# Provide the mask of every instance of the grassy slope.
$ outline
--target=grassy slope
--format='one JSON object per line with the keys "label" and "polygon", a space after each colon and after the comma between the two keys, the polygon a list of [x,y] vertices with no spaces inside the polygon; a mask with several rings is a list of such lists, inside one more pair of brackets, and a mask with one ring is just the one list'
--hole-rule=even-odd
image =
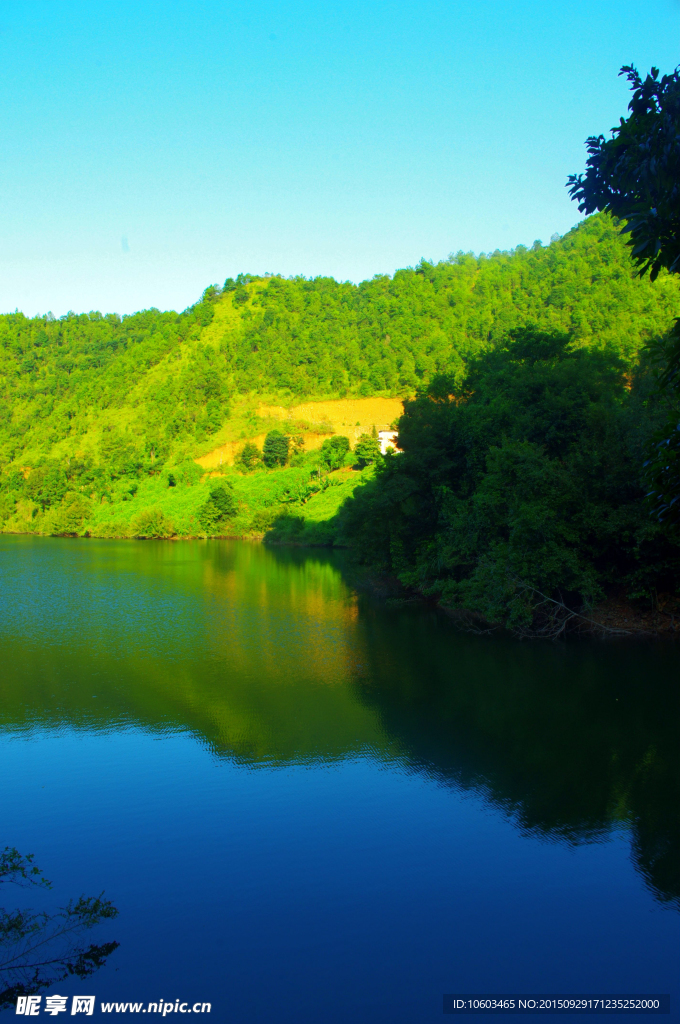
{"label": "grassy slope", "polygon": [[[78,532],[98,536],[134,536],[134,518],[146,508],[159,508],[170,520],[178,536],[202,536],[199,513],[212,487],[226,481],[232,485],[239,505],[239,512],[222,531],[227,536],[261,535],[280,516],[290,515],[294,519],[300,517],[314,524],[329,520],[335,515],[343,501],[361,484],[371,477],[371,469],[358,472],[349,468],[322,476],[323,490],[313,494],[302,504],[294,499],[305,490],[310,477],[309,465],[269,471],[263,468],[245,476],[232,468],[225,468],[222,473],[181,481],[169,488],[166,475],[144,479],[133,497],[120,490],[110,503],[96,504]],[[324,535],[323,542],[330,541],[330,536]],[[8,523],[5,530],[12,529],[13,523]],[[311,475],[316,478],[316,470]]]}

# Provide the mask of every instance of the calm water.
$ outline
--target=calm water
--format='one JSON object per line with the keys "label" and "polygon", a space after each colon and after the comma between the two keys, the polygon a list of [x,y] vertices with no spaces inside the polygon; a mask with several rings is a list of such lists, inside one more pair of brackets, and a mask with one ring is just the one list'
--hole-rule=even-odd
{"label": "calm water", "polygon": [[[542,645],[462,635],[438,612],[416,606],[391,607],[351,590],[337,555],[274,550],[238,542],[142,543],[0,537],[0,843],[31,852],[54,884],[52,900],[105,890],[121,913],[96,936],[121,942],[104,967],[89,980],[60,983],[60,993],[95,993],[101,1000],[210,1000],[213,1022],[426,1022],[442,1020],[443,992],[672,993],[672,1020],[678,1017],[680,858],[678,648],[641,643]],[[22,893],[20,902],[40,906],[41,893]]]}

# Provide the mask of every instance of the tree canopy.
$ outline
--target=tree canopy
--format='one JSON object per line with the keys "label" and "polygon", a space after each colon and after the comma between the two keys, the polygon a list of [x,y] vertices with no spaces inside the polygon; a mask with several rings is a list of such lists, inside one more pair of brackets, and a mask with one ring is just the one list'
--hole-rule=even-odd
{"label": "tree canopy", "polygon": [[[568,185],[582,212],[605,211],[621,219],[623,233],[628,234],[632,258],[641,277],[648,271],[653,282],[662,270],[680,274],[680,76],[678,70],[659,78],[659,69],[653,68],[644,80],[633,66],[625,66],[619,73],[627,77],[633,91],[628,118],[622,118],[608,141],[601,135],[586,140],[589,155],[585,174],[569,176]],[[667,387],[671,406],[667,422],[656,441],[654,452],[647,461],[649,498],[658,519],[674,527],[680,525],[680,362],[680,319],[676,318],[663,343],[656,347],[666,363],[659,381]]]}
{"label": "tree canopy", "polygon": [[491,622],[501,622],[520,632],[545,628],[559,630],[571,611],[592,608],[614,587],[631,598],[651,599],[656,589],[674,593],[680,576],[680,550],[648,515],[643,500],[642,467],[645,449],[664,411],[654,399],[654,382],[646,366],[631,371],[614,351],[578,348],[568,335],[524,329],[470,362],[465,377],[450,394],[451,380],[435,381],[407,405],[399,427],[400,454],[388,453],[374,481],[357,490],[342,512],[344,534],[366,561],[398,577],[404,584],[440,598],[451,607],[471,611]]}
{"label": "tree canopy", "polygon": [[631,84],[633,93],[629,106],[629,118],[620,118],[620,124],[612,129],[612,137],[606,141],[603,135],[590,137],[586,143],[589,154],[585,174],[571,175],[568,180],[569,193],[578,201],[580,212],[605,211],[626,222],[622,230],[630,235],[631,255],[643,276],[648,270],[653,281],[661,270],[680,271],[680,76],[677,68],[672,74],[659,77],[659,69],[653,68],[643,81],[635,67],[625,66],[621,70]]}

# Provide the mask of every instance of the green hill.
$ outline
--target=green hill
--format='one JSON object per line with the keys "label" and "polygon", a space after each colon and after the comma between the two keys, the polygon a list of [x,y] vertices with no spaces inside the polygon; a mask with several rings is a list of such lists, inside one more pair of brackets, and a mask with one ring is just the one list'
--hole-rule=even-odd
{"label": "green hill", "polygon": [[[642,345],[663,333],[680,306],[677,282],[667,276],[654,284],[634,278],[628,251],[610,218],[595,215],[552,243],[479,256],[459,254],[437,264],[426,263],[355,285],[322,278],[241,277],[207,289],[198,304],[180,314],[152,309],[128,316],[94,313],[28,318],[19,313],[0,316],[0,522],[4,531],[114,535],[201,532],[201,511],[214,484],[192,460],[224,443],[260,436],[277,424],[257,415],[264,400],[290,406],[300,399],[412,395],[440,374],[462,382],[470,360],[502,343],[511,332],[528,325],[547,332],[569,332],[573,346],[609,351],[632,366]],[[291,466],[243,475],[225,468],[225,482],[233,484],[236,503],[229,532],[261,531],[284,509],[317,521],[331,515],[359,480],[359,474],[319,474],[319,453],[296,454]]]}

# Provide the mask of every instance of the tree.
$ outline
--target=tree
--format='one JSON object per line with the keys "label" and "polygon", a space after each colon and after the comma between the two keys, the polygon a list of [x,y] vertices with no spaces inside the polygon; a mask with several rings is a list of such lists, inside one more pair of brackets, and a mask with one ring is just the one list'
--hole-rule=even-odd
{"label": "tree", "polygon": [[256,445],[252,442],[248,441],[244,446],[237,459],[238,465],[242,466],[245,470],[249,471],[255,468],[261,459],[261,454]]}
{"label": "tree", "polygon": [[370,434],[363,433],[357,441],[354,451],[356,457],[361,468],[371,463],[378,461],[381,457],[381,452],[380,443],[377,437]]}
{"label": "tree", "polygon": [[341,512],[343,533],[361,559],[464,613],[473,612],[522,633],[560,632],[616,587],[633,600],[657,601],[656,593],[665,594],[673,613],[680,574],[680,549],[647,514],[640,478],[641,456],[658,424],[660,399],[644,366],[630,373],[627,364],[610,351],[573,346],[568,335],[525,330],[469,362],[466,377],[450,396],[448,380],[438,381],[407,404],[399,426],[400,455],[383,459],[373,480],[356,490]]}
{"label": "tree", "polygon": [[[623,233],[629,234],[628,246],[641,278],[648,271],[653,282],[663,268],[673,274],[680,272],[680,68],[660,78],[658,69],[653,67],[644,81],[633,66],[625,66],[621,70],[631,84],[634,93],[629,105],[630,116],[612,130],[612,138],[606,141],[603,135],[589,138],[586,143],[589,154],[585,174],[571,175],[568,180],[570,195],[577,200],[581,212],[605,211],[624,221]],[[666,365],[659,382],[667,388],[674,406],[666,426],[661,432],[651,458],[646,463],[650,502],[658,519],[674,526],[680,525],[680,414],[677,407],[680,396],[680,318],[676,320],[660,349]]]}
{"label": "tree", "polygon": [[345,456],[350,450],[350,443],[348,437],[341,435],[338,435],[324,440],[321,447],[320,454],[322,464],[330,471],[340,468],[344,464]]}
{"label": "tree", "polygon": [[199,520],[203,529],[207,533],[213,532],[223,523],[238,512],[238,503],[231,490],[231,484],[226,486],[220,485],[212,489],[208,500],[199,512]]}
{"label": "tree", "polygon": [[277,466],[284,466],[288,460],[289,445],[290,441],[289,437],[278,430],[273,430],[267,434],[263,447],[263,460],[268,468],[274,468]]}
{"label": "tree", "polygon": [[680,80],[679,69],[659,79],[659,70],[654,67],[644,81],[633,66],[624,66],[619,75],[626,75],[633,89],[633,97],[629,104],[630,116],[612,130],[612,138],[606,141],[603,135],[588,138],[586,145],[589,153],[585,174],[570,175],[567,183],[571,195],[578,203],[580,212],[605,211],[626,222],[623,231],[631,236],[628,242],[641,277],[648,271],[653,281],[663,267],[673,273],[680,271]]}

